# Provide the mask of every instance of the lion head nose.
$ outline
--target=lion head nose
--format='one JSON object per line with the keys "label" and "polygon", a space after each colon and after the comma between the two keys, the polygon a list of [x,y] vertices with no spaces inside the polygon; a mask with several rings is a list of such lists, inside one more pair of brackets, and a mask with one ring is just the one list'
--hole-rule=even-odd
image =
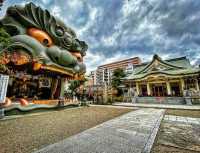
{"label": "lion head nose", "polygon": [[71,54],[75,57],[76,57],[79,62],[83,62],[83,58],[80,52],[71,52]]}

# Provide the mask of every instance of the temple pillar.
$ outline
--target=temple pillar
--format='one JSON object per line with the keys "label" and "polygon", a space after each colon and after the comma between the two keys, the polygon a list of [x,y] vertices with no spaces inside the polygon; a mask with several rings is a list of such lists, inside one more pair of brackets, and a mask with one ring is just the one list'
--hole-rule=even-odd
{"label": "temple pillar", "polygon": [[136,91],[138,95],[140,94],[139,85],[137,81],[136,83]]}
{"label": "temple pillar", "polygon": [[180,79],[181,84],[181,88],[182,92],[182,94],[185,89],[185,83],[183,78]]}
{"label": "temple pillar", "polygon": [[147,93],[149,97],[151,94],[150,84],[148,82],[147,85]]}
{"label": "temple pillar", "polygon": [[199,88],[198,79],[195,79],[196,90],[199,91]]}
{"label": "temple pillar", "polygon": [[64,78],[62,78],[61,81],[61,88],[60,97],[64,97],[65,87],[65,83],[66,83]]}
{"label": "temple pillar", "polygon": [[54,99],[54,95],[55,95],[58,84],[58,80],[59,79],[55,78],[53,79],[52,80],[51,94],[51,99]]}
{"label": "temple pillar", "polygon": [[171,89],[170,82],[168,81],[166,82],[167,90],[167,94],[170,95],[171,95]]}

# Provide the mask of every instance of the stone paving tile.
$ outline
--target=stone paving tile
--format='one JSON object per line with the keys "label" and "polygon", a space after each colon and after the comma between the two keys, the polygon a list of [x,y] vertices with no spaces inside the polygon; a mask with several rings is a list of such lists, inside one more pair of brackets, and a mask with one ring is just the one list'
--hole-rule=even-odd
{"label": "stone paving tile", "polygon": [[165,115],[164,120],[167,121],[180,122],[188,124],[200,124],[200,118],[196,118],[186,117],[179,116],[169,115]]}
{"label": "stone paving tile", "polygon": [[198,120],[194,118],[188,118],[188,123],[191,124],[199,124]]}
{"label": "stone paving tile", "polygon": [[169,119],[168,120],[172,121],[176,121],[176,117],[174,116],[169,116]]}
{"label": "stone paving tile", "polygon": [[37,153],[66,153],[64,152],[71,153],[140,153],[144,152],[146,153],[150,152],[152,146],[159,126],[164,114],[164,110],[152,109],[143,109],[135,111],[129,113],[114,119],[106,122],[93,128],[87,130],[74,136],[68,138],[62,141],[37,151]]}
{"label": "stone paving tile", "polygon": [[169,116],[165,115],[164,119],[167,120],[169,120]]}
{"label": "stone paving tile", "polygon": [[186,118],[189,120],[194,120],[192,121],[196,120],[196,118],[188,117]]}
{"label": "stone paving tile", "polygon": [[188,122],[186,118],[184,117],[177,117],[177,121],[180,122],[188,123],[186,122]]}

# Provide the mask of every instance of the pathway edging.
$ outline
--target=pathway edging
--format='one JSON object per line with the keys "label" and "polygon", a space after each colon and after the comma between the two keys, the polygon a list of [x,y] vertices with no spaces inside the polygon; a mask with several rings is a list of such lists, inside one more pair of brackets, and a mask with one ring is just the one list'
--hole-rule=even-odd
{"label": "pathway edging", "polygon": [[152,130],[152,133],[149,138],[142,153],[150,153],[152,148],[157,134],[162,120],[164,116],[164,113],[162,113],[158,119],[157,122]]}

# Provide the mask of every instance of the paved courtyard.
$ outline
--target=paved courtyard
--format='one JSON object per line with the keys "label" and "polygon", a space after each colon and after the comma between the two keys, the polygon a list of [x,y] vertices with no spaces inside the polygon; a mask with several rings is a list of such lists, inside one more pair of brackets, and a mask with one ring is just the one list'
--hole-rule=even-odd
{"label": "paved courtyard", "polygon": [[157,132],[159,128],[159,126],[164,114],[164,110],[158,109],[153,109],[147,108],[149,109],[142,109],[135,111],[129,113],[116,118],[112,120],[108,121],[93,128],[87,130],[83,132],[68,138],[55,144],[48,146],[36,152],[39,153],[63,153],[67,152],[72,153],[131,153],[140,153],[144,152],[146,153],[150,152],[152,146]]}

